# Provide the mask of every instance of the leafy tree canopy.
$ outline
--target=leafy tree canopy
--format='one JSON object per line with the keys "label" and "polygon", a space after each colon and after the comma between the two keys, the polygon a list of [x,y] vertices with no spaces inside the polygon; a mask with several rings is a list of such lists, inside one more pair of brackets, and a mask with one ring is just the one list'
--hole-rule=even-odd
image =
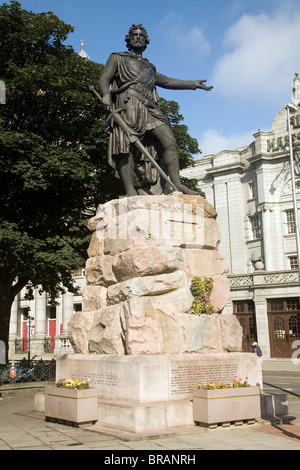
{"label": "leafy tree canopy", "polygon": [[[4,81],[6,88],[6,103],[0,106],[0,338],[7,343],[11,303],[16,295],[25,285],[29,286],[29,293],[37,285],[48,292],[53,302],[64,287],[73,292],[72,271],[84,264],[90,234],[87,229],[88,209],[93,214],[98,204],[118,196],[122,187],[120,181],[115,179],[106,160],[106,150],[105,117],[101,108],[88,89],[91,84],[96,87],[103,69],[102,65],[81,58],[65,41],[74,28],[60,20],[53,12],[35,13],[24,10],[18,1],[0,5],[0,80]],[[187,127],[179,123],[184,119],[179,113],[179,104],[161,99],[160,105],[171,121],[178,144],[182,168],[192,164],[192,154],[199,151],[196,141],[189,136]]]}
{"label": "leafy tree canopy", "polygon": [[64,286],[73,291],[72,270],[83,265],[89,236],[86,226],[86,208],[93,208],[108,195],[106,152],[103,113],[89,91],[89,85],[96,85],[103,67],[93,62],[84,60],[63,42],[74,28],[63,22],[51,12],[36,14],[22,9],[20,3],[13,1],[0,7],[0,78],[6,85],[6,105],[0,105],[0,288],[0,339],[7,343],[10,308],[15,295],[26,285],[40,286],[49,293],[53,301]]}

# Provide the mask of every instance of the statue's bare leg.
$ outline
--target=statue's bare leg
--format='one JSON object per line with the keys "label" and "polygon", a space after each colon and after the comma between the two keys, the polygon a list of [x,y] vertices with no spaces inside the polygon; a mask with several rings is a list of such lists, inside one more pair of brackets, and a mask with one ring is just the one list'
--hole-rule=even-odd
{"label": "statue's bare leg", "polygon": [[119,158],[119,170],[126,192],[126,196],[130,197],[131,196],[136,196],[137,192],[135,188],[134,187],[133,181],[134,173],[134,163],[133,156],[129,154],[130,155],[125,155]]}
{"label": "statue's bare leg", "polygon": [[186,186],[181,183],[180,176],[179,156],[178,155],[176,141],[174,137],[173,133],[171,129],[168,125],[164,124],[151,131],[152,135],[156,138],[162,147],[163,157],[165,163],[167,168],[169,177],[178,190],[179,191],[185,194],[198,195],[198,193],[190,189]]}

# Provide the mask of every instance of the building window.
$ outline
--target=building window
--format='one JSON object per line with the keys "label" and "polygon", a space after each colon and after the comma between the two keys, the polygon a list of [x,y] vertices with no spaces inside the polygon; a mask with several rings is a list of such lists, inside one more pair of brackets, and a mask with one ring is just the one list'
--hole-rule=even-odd
{"label": "building window", "polygon": [[286,306],[287,310],[298,310],[299,308],[299,302],[298,298],[290,298],[292,299],[287,299],[287,301]]}
{"label": "building window", "polygon": [[283,309],[283,303],[282,299],[273,299],[269,301],[269,311],[282,311]]}
{"label": "building window", "polygon": [[255,306],[253,301],[252,300],[246,301],[248,300],[244,301],[234,301],[233,304],[233,312],[236,313],[254,313],[255,309]]}
{"label": "building window", "polygon": [[300,318],[299,314],[297,315],[292,315],[289,319],[289,332],[290,338],[299,338],[300,334]]}
{"label": "building window", "polygon": [[292,209],[288,210],[286,210],[286,215],[287,233],[290,234],[294,234],[296,230],[295,227],[295,225],[294,210]]}
{"label": "building window", "polygon": [[49,319],[56,319],[56,307],[54,306],[50,306]]}
{"label": "building window", "polygon": [[74,311],[77,312],[81,312],[82,310],[82,304],[80,303],[74,303]]}
{"label": "building window", "polygon": [[255,189],[254,182],[249,182],[248,186],[249,190],[249,199],[254,199],[255,197]]}
{"label": "building window", "polygon": [[260,226],[258,213],[257,215],[249,216],[249,220],[251,228],[252,238],[253,240],[261,238],[260,237]]}
{"label": "building window", "polygon": [[73,277],[79,277],[83,276],[83,268],[79,268],[81,269],[74,270],[73,273]]}
{"label": "building window", "polygon": [[298,268],[298,257],[296,256],[289,256],[290,269],[293,270],[297,270]]}
{"label": "building window", "polygon": [[299,311],[300,307],[300,298],[298,297],[293,297],[295,298],[274,299],[272,299],[268,300],[268,312],[272,313],[273,312],[280,312],[282,313],[291,311]]}

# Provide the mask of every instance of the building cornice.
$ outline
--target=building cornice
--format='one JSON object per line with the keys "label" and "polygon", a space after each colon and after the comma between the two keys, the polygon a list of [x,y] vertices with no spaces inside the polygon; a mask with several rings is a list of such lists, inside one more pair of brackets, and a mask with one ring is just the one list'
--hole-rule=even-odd
{"label": "building cornice", "polygon": [[272,153],[262,153],[256,154],[251,156],[247,159],[249,163],[255,163],[259,161],[267,161],[270,163],[277,163],[281,160],[285,159],[289,159],[288,154],[286,151],[279,151],[281,152],[276,152],[276,154]]}
{"label": "building cornice", "polygon": [[207,174],[214,176],[214,175],[218,174],[222,174],[230,172],[231,173],[234,171],[239,174],[244,173],[245,169],[245,164],[240,162],[236,163],[228,164],[216,167],[213,167],[206,170]]}

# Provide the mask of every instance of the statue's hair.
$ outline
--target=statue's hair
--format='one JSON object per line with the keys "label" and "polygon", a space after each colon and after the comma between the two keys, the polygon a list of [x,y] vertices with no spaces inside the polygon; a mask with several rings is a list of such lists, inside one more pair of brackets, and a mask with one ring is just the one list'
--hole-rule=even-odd
{"label": "statue's hair", "polygon": [[125,40],[128,50],[130,47],[130,43],[132,34],[135,30],[140,29],[144,32],[146,40],[146,43],[145,50],[148,44],[149,44],[150,40],[147,33],[146,29],[143,27],[141,23],[137,25],[135,24],[133,24],[129,30],[128,34],[126,35]]}

